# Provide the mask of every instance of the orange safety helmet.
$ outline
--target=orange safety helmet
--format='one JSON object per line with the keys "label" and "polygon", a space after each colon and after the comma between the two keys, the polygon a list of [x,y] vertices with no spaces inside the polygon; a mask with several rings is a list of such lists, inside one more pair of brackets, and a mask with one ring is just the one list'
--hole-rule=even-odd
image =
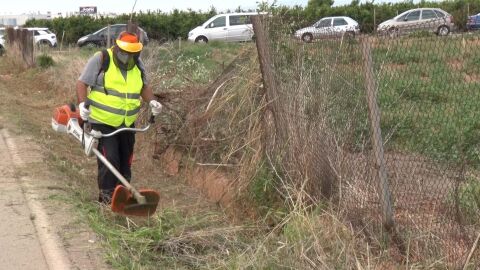
{"label": "orange safety helmet", "polygon": [[140,43],[138,38],[136,34],[125,31],[121,32],[116,40],[116,44],[117,44],[119,48],[127,52],[134,53],[140,52],[141,51],[143,47],[142,43]]}

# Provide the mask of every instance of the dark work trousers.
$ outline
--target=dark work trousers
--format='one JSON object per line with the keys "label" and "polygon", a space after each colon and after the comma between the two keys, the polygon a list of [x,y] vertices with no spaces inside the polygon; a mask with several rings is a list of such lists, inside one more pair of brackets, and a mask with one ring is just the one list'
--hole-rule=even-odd
{"label": "dark work trousers", "polygon": [[[99,139],[98,149],[117,170],[130,182],[131,178],[131,168],[133,157],[133,153],[135,141],[135,132],[125,131],[112,136]],[[99,202],[109,204],[111,201],[112,195],[115,187],[121,183],[114,174],[97,158],[98,170],[98,178],[97,178],[99,190]],[[91,123],[91,125],[93,130],[97,130],[105,134],[110,133],[118,129],[107,125]],[[134,125],[131,126],[133,129]]]}

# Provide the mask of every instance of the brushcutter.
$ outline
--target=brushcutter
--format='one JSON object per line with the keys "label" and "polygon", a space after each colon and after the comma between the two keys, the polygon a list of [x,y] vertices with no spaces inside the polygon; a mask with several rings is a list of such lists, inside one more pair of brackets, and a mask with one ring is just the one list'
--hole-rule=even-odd
{"label": "brushcutter", "polygon": [[118,179],[122,185],[117,185],[113,193],[111,204],[112,211],[123,215],[146,216],[151,216],[156,210],[159,200],[159,193],[153,190],[147,189],[138,190],[134,188],[102,154],[97,149],[99,139],[103,137],[109,137],[121,132],[145,132],[150,128],[150,124],[154,122],[154,116],[150,117],[149,124],[142,128],[120,128],[109,134],[103,134],[99,131],[93,130],[89,130],[84,123],[84,128],[81,127],[81,119],[73,104],[71,105],[64,105],[55,109],[52,120],[52,127],[55,131],[69,134],[81,142],[85,153],[89,157],[95,155]]}

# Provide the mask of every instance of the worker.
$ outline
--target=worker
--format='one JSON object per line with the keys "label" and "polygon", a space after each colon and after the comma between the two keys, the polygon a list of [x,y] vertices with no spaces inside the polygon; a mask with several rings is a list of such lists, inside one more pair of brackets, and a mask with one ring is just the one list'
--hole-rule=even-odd
{"label": "worker", "polygon": [[[149,105],[152,115],[156,116],[161,113],[162,107],[161,103],[157,101],[147,80],[144,64],[139,57],[143,47],[136,34],[124,31],[117,38],[113,47],[96,53],[90,58],[76,84],[79,111],[82,119],[89,122],[93,130],[99,131],[103,134],[110,133],[120,128],[129,127],[134,127],[141,104],[141,99]],[[130,182],[132,176],[131,169],[135,140],[134,132],[127,131],[118,133],[113,136],[99,139],[98,149],[109,162]],[[110,205],[114,189],[120,182],[101,161],[97,158],[98,168],[98,179],[99,195],[98,202]]]}

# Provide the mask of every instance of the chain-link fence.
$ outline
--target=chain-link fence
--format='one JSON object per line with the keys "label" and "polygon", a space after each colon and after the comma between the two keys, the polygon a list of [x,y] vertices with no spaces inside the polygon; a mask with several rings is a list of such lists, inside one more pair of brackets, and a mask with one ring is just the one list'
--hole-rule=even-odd
{"label": "chain-link fence", "polygon": [[451,33],[445,36],[444,29],[432,25],[392,30],[372,36],[362,36],[347,32],[315,34],[313,41],[305,43],[299,35],[296,39],[283,23],[281,17],[254,18],[255,34],[269,106],[267,114],[270,120],[270,144],[267,151],[287,179],[307,192],[310,199],[328,198],[343,211],[355,229],[364,233],[379,250],[386,247],[385,243],[394,243],[402,258],[411,261],[442,261],[451,267],[480,265],[479,257],[475,252],[480,213],[480,155],[480,95],[480,35],[476,33]]}

